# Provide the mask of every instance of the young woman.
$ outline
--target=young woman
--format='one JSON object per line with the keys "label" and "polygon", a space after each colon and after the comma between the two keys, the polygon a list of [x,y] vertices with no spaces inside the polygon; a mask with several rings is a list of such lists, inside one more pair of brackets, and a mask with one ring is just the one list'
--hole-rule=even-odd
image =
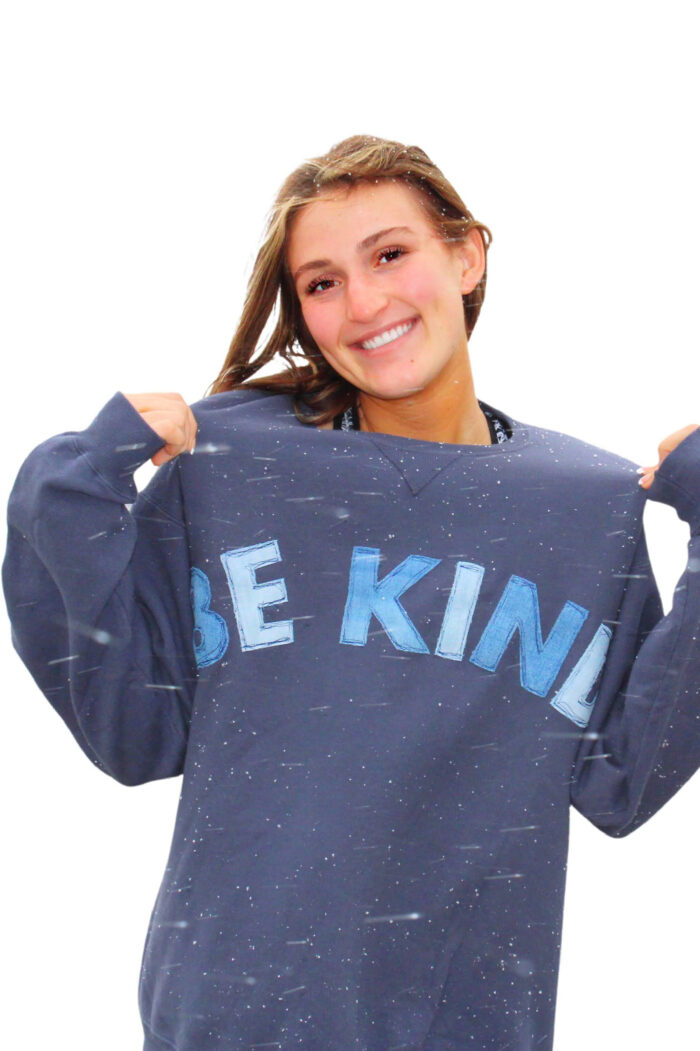
{"label": "young woman", "polygon": [[[177,394],[115,395],[85,431],[55,437],[29,455],[11,496],[4,580],[17,650],[92,762],[127,785],[184,774],[171,853],[149,927],[140,982],[146,1051],[200,1051],[260,1047],[379,1051],[551,1048],[570,803],[610,836],[626,835],[659,809],[698,767],[700,430],[686,426],[661,445],[659,463],[639,476],[630,462],[569,437],[523,424],[476,399],[467,344],[483,301],[489,235],[421,149],[356,136],[296,170],[282,187],[254,270],[240,325],[211,395],[190,409]],[[669,616],[663,617],[643,538],[644,496],[672,503],[691,528],[690,561]],[[149,457],[161,469],[138,497],[131,475]],[[278,353],[287,363],[281,375],[255,376]],[[277,304],[277,325],[263,348],[260,335]]]}

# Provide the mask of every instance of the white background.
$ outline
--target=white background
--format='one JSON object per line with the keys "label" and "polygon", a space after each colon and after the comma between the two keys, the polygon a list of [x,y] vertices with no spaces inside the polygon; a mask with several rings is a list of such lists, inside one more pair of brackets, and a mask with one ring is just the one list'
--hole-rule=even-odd
{"label": "white background", "polygon": [[[290,169],[352,133],[376,134],[423,146],[457,187],[469,207],[493,232],[486,303],[471,345],[478,395],[522,420],[567,431],[640,462],[653,462],[657,441],[686,423],[700,422],[698,312],[700,220],[697,140],[698,66],[690,3],[460,2],[452,14],[434,4],[376,2],[243,5],[212,2],[24,3],[5,3],[0,30],[3,165],[0,174],[4,450],[2,500],[26,452],[51,433],[85,427],[114,390],[179,390],[190,402],[200,398],[220,368],[242,304],[244,288],[273,195]],[[126,790],[91,767],[11,651],[7,626],[2,636],[4,688],[3,949],[9,969],[0,1038],[15,1051],[65,1044],[75,1051],[134,1051],[142,1045],[135,994],[143,938],[167,854],[179,790],[176,780]],[[699,782],[696,778],[646,826],[624,841],[609,840],[574,813],[555,1045],[556,1051],[697,1048]],[[653,505],[647,518],[653,560],[666,603],[684,564],[687,529],[670,509]]]}

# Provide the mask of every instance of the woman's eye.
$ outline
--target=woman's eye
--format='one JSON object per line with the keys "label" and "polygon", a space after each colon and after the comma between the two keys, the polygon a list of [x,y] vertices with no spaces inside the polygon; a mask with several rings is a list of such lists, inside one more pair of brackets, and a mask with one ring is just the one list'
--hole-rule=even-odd
{"label": "woman's eye", "polygon": [[382,258],[388,257],[390,262],[394,261],[401,256],[405,254],[405,250],[398,247],[381,250],[378,257],[381,261]]}
{"label": "woman's eye", "polygon": [[[339,283],[334,279],[322,278],[316,278],[310,282],[306,289],[306,295],[311,296],[324,292],[330,287]],[[385,259],[390,263],[395,261],[402,256],[406,254],[406,249],[399,247],[392,247],[381,250],[377,256],[378,262]]]}
{"label": "woman's eye", "polygon": [[310,283],[307,288],[307,294],[312,295],[318,290],[322,291],[326,290],[321,286],[331,286],[334,282],[330,279],[316,279]]}

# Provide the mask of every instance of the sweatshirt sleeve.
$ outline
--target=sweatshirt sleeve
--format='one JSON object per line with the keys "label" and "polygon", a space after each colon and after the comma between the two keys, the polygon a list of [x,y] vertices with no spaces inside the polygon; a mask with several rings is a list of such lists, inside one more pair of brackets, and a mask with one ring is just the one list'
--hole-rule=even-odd
{"label": "sweatshirt sleeve", "polygon": [[671,610],[664,616],[648,555],[643,532],[626,583],[623,600],[592,716],[579,747],[572,777],[571,797],[574,807],[608,835],[622,837],[637,828],[662,807],[700,766],[700,430],[695,430],[661,463],[647,497],[673,505],[690,527],[687,567],[676,587]]}
{"label": "sweatshirt sleeve", "polygon": [[86,754],[100,769],[127,785],[181,774],[196,676],[189,585],[189,562],[177,460],[162,466],[142,494],[137,493],[132,473],[164,444],[122,394],[116,394],[84,432],[62,434],[38,446],[24,462],[12,491],[8,511],[8,545],[3,567],[3,581],[14,646],[45,696],[67,725]]}

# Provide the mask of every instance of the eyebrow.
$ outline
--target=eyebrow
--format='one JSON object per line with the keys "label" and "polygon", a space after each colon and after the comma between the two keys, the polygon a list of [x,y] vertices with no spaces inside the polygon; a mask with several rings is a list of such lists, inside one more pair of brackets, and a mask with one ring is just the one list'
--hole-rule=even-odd
{"label": "eyebrow", "polygon": [[[370,235],[356,245],[356,251],[361,252],[371,247],[388,234],[400,232],[410,234],[414,232],[409,226],[396,226],[394,227],[386,228]],[[296,282],[300,275],[307,271],[327,267],[332,265],[330,260],[326,259],[318,259],[306,263],[299,267],[293,276],[293,280]]]}

